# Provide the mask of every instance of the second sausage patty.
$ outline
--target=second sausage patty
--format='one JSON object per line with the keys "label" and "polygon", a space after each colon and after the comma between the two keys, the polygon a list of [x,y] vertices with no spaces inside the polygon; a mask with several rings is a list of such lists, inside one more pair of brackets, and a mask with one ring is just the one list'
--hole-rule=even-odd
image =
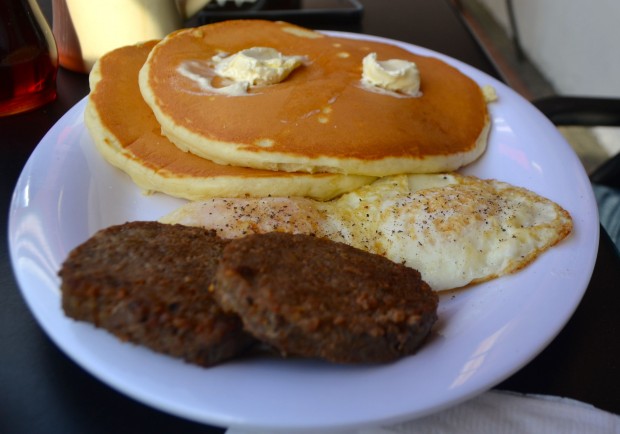
{"label": "second sausage patty", "polygon": [[417,271],[379,256],[340,243],[305,235],[295,235],[275,232],[249,236],[231,241],[224,249],[216,274],[213,289],[215,297],[224,309],[237,313],[242,318],[245,329],[262,341],[271,345],[285,355],[322,358],[336,363],[365,363],[386,362],[415,352],[427,336],[437,318],[438,296],[421,278]]}

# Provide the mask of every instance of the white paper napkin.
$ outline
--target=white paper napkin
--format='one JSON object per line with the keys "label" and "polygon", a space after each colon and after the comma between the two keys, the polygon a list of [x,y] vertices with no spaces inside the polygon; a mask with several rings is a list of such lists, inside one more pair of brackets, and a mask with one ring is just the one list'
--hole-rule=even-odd
{"label": "white paper napkin", "polygon": [[[512,434],[620,434],[620,416],[600,410],[589,404],[566,398],[538,395],[525,395],[493,390],[447,410],[422,418],[388,427],[366,428],[351,432],[350,434]],[[225,434],[272,434],[265,432],[256,432],[233,428],[229,428]]]}

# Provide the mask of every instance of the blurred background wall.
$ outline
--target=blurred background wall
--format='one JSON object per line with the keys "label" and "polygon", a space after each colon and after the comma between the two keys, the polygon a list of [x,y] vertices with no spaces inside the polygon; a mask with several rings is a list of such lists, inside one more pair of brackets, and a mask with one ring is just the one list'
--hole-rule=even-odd
{"label": "blurred background wall", "polygon": [[[518,39],[525,54],[549,81],[559,94],[620,97],[620,0],[513,0],[512,3]],[[490,13],[511,38],[515,35],[509,17],[508,2],[504,0],[475,0]]]}

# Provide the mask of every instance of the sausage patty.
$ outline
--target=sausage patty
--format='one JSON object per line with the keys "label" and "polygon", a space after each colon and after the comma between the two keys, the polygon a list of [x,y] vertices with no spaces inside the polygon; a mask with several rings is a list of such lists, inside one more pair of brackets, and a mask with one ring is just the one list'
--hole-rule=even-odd
{"label": "sausage patty", "polygon": [[77,320],[90,322],[109,331],[121,339],[146,346],[156,351],[178,357],[199,365],[208,366],[235,355],[255,340],[243,331],[241,322],[236,315],[224,313],[215,302],[209,289],[222,250],[226,242],[205,229],[151,222],[132,222],[103,229],[70,253],[58,274],[61,278],[62,306],[66,315]]}
{"label": "sausage patty", "polygon": [[415,352],[428,334],[437,318],[438,295],[421,279],[420,272],[382,257],[339,243],[306,235],[296,235],[274,232],[231,240],[224,249],[213,285],[214,295],[221,307],[242,317],[245,329],[262,341],[271,345],[285,355],[322,358],[336,363],[365,363],[386,362]]}

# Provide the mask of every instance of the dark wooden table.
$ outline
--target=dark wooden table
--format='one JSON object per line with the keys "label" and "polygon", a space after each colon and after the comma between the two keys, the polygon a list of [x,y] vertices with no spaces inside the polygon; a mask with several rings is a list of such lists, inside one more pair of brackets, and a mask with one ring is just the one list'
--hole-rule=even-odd
{"label": "dark wooden table", "polygon": [[[23,301],[12,273],[7,247],[7,229],[1,232],[0,263],[0,433],[110,433],[133,432],[164,433],[222,433],[223,429],[193,423],[149,408],[117,392],[94,378],[59,351],[39,327]],[[620,286],[620,261],[609,239],[603,232],[596,267],[585,297],[572,318],[560,334],[535,360],[497,387],[522,392],[565,396],[587,402],[607,411],[620,413]],[[321,28],[354,31],[397,39],[433,49],[463,61],[501,80],[497,71],[450,2],[423,0],[363,0],[364,16],[360,23],[337,23],[326,21]],[[45,107],[28,113],[0,119],[0,226],[6,228],[9,205],[13,189],[23,166],[43,135],[72,106],[88,93],[87,76],[60,69],[58,79],[58,99]],[[45,15],[51,16],[50,1],[41,1]]]}

